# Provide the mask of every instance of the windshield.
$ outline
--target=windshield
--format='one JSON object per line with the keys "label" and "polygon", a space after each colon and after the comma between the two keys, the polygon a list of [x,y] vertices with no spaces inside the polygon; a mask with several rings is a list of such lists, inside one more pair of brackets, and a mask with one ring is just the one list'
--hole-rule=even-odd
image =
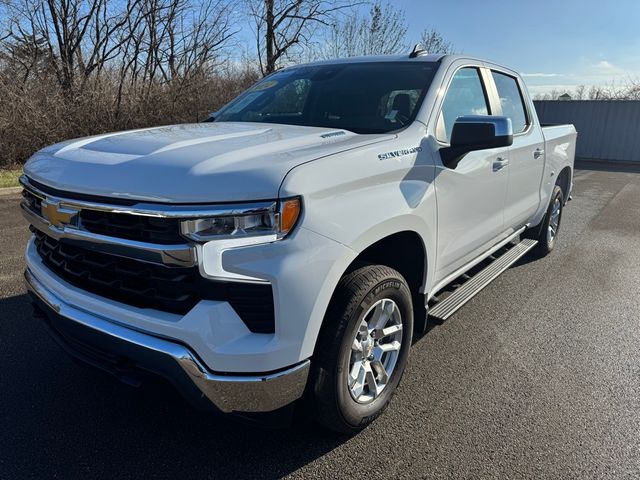
{"label": "windshield", "polygon": [[215,122],[261,122],[344,129],[357,133],[383,133],[401,129],[413,121],[438,65],[427,62],[376,62],[369,63],[335,64],[295,67],[268,76],[221,109],[215,116]]}

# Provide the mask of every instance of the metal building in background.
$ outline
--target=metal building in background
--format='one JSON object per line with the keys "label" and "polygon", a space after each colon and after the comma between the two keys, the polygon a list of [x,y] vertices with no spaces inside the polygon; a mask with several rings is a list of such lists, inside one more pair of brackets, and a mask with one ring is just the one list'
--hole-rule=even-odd
{"label": "metal building in background", "polygon": [[541,123],[546,124],[573,123],[578,131],[578,138],[575,158],[589,160],[608,160],[640,163],[640,101],[534,101]]}

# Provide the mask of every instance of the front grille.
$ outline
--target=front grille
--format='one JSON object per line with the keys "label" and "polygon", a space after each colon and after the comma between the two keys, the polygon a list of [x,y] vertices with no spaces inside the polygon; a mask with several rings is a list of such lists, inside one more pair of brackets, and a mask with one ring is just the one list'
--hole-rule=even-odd
{"label": "front grille", "polygon": [[227,301],[251,331],[255,333],[273,333],[275,329],[273,295],[271,285],[209,281],[201,276],[197,267],[169,267],[89,250],[68,242],[56,240],[39,231],[33,229],[35,236],[35,243],[38,253],[47,267],[70,284],[87,291],[116,301],[141,308],[149,308],[184,315],[202,299]]}
{"label": "front grille", "polygon": [[160,218],[137,215],[107,212],[95,210],[80,210],[80,223],[81,227],[93,233],[132,240],[158,244],[185,244],[185,239],[179,235],[180,227],[179,220],[170,218]]}
{"label": "front grille", "polygon": [[[173,218],[162,218],[139,215],[116,213],[98,210],[82,209],[79,213],[80,228],[93,233],[130,240],[165,245],[176,245],[185,243],[185,239],[180,234],[180,220]],[[39,216],[41,211],[41,199],[27,190],[23,190],[23,196],[31,210]]]}
{"label": "front grille", "polygon": [[198,299],[194,294],[197,289],[198,273],[195,268],[172,268],[125,258],[84,249],[74,245],[56,240],[36,230],[36,247],[45,264],[52,270],[70,283],[97,294],[131,305],[146,308],[157,308],[168,312],[185,314],[197,303]]}

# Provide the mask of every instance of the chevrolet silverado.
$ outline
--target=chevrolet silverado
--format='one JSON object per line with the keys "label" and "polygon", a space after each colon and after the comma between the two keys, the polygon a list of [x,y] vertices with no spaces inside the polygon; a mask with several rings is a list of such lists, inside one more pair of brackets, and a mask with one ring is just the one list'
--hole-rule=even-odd
{"label": "chevrolet silverado", "polygon": [[35,313],[66,352],[135,385],[148,371],[168,378],[194,405],[251,418],[267,412],[288,412],[299,404],[325,427],[352,434],[367,426],[387,407],[403,376],[413,338],[424,332],[429,319],[444,320],[524,254],[544,256],[555,247],[564,206],[571,194],[576,132],[572,125],[542,127],[521,77],[509,68],[464,56],[430,55],[416,49],[409,55],[352,58],[290,67],[271,74],[202,122],[105,134],[60,143],[36,152],[24,166],[22,210],[33,233],[26,250],[26,284],[33,298]]}

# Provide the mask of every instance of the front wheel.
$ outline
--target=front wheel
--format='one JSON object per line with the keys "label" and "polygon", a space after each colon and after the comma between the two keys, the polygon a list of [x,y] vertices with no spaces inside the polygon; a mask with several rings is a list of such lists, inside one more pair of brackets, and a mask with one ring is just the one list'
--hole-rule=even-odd
{"label": "front wheel", "polygon": [[413,320],[412,299],[408,285],[400,273],[386,266],[374,265],[356,269],[342,278],[327,313],[312,362],[311,390],[310,395],[315,418],[326,427],[342,433],[353,434],[363,429],[382,413],[389,403],[400,381],[406,365],[413,332]]}

